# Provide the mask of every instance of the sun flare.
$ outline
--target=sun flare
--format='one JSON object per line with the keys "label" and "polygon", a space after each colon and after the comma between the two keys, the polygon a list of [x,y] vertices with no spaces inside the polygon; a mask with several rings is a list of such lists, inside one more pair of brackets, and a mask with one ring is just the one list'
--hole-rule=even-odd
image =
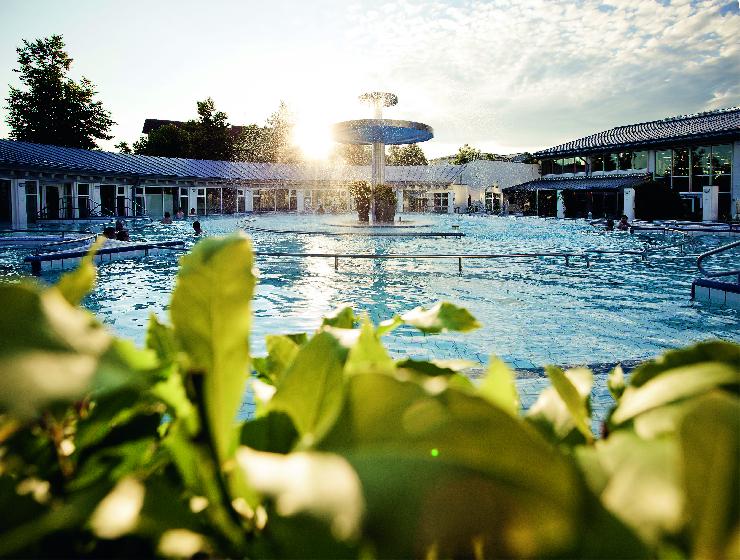
{"label": "sun flare", "polygon": [[314,160],[321,160],[328,159],[334,146],[334,142],[331,133],[330,125],[326,123],[308,120],[299,120],[295,126],[293,134],[293,140],[296,145],[302,152],[307,159]]}

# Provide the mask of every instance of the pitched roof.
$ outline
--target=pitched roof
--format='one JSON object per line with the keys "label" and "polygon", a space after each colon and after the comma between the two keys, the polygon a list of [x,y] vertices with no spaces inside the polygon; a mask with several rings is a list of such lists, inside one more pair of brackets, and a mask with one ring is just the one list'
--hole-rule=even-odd
{"label": "pitched roof", "polygon": [[562,156],[618,149],[666,145],[671,143],[693,140],[731,138],[735,139],[740,138],[740,106],[688,115],[670,117],[665,119],[617,127],[536,152],[533,156],[540,157]]}
{"label": "pitched roof", "polygon": [[[143,179],[169,179],[271,182],[344,182],[370,179],[370,166],[236,162],[162,157],[118,153],[63,147],[0,139],[0,167],[49,171],[57,173],[100,174]],[[465,166],[447,165],[429,166],[386,166],[386,181],[390,183],[406,183],[411,182],[449,184],[458,180]]]}
{"label": "pitched roof", "polygon": [[639,174],[631,174],[627,175],[616,175],[584,176],[548,178],[531,181],[509,187],[505,187],[501,190],[522,191],[549,190],[615,190],[627,187],[635,187],[649,180],[651,175]]}

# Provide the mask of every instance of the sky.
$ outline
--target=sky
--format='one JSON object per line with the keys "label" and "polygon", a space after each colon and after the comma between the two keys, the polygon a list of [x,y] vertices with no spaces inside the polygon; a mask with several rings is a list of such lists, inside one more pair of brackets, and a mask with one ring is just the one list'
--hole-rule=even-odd
{"label": "sky", "polygon": [[[467,1],[375,0],[248,1],[134,0],[0,0],[0,98],[6,99],[8,84],[18,85],[16,48],[23,41],[61,33],[73,62],[71,77],[89,77],[114,121],[113,140],[99,143],[105,150],[122,140],[138,140],[145,118],[185,120],[195,117],[196,101],[210,96],[233,124],[261,123],[285,101],[295,117],[297,141],[309,156],[319,158],[331,148],[330,124],[342,120],[371,117],[370,109],[357,100],[365,91],[389,91],[398,95],[399,105],[385,110],[385,117],[423,122],[434,127],[435,138],[421,145],[429,158],[453,154],[464,142],[494,154],[534,151],[619,125],[740,105],[740,10],[737,0],[521,0]],[[9,137],[4,100],[0,109],[0,138]]]}

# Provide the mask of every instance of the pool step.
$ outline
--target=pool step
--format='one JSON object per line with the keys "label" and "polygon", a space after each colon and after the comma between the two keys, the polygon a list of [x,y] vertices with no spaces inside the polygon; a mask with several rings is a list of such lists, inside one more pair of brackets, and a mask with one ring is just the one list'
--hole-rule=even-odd
{"label": "pool step", "polygon": [[722,281],[706,278],[698,278],[693,281],[691,291],[692,299],[713,304],[717,304],[736,309],[740,309],[740,283],[735,283]]}
{"label": "pool step", "polygon": [[[163,253],[168,253],[173,249],[184,247],[184,241],[140,242],[121,242],[109,239],[104,246],[98,250],[95,256],[95,263],[100,264],[116,260],[141,257]],[[80,261],[87,253],[87,248],[77,248],[28,256],[23,261],[30,263],[33,275],[38,275],[43,271],[68,269],[76,267]]]}

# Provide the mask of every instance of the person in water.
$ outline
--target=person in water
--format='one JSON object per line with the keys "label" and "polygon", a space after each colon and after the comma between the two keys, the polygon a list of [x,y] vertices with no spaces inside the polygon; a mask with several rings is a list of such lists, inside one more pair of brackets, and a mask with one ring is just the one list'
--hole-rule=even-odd
{"label": "person in water", "polygon": [[202,231],[200,221],[196,220],[197,221],[194,221],[192,225],[194,232],[195,235],[198,236],[200,235],[204,232]]}
{"label": "person in water", "polygon": [[190,212],[190,216],[194,216],[193,217],[197,215],[196,213],[196,209],[195,208],[191,208]]}
{"label": "person in water", "polygon": [[624,231],[629,230],[630,226],[627,216],[623,214],[621,217],[620,221],[617,225],[617,230]]}
{"label": "person in water", "polygon": [[181,220],[185,218],[185,213],[182,207],[179,207],[175,215],[175,219]]}
{"label": "person in water", "polygon": [[614,220],[610,218],[606,220],[606,225],[605,227],[606,231],[613,231],[614,229]]}
{"label": "person in water", "polygon": [[110,226],[104,228],[103,235],[108,239],[116,239],[116,231],[114,227]]}
{"label": "person in water", "polygon": [[130,241],[129,231],[124,227],[124,222],[121,220],[117,220],[115,228],[115,238],[120,241]]}
{"label": "person in water", "polygon": [[317,214],[324,214],[325,212],[325,211],[322,205],[319,205],[318,209],[317,210]]}
{"label": "person in water", "polygon": [[164,216],[161,221],[162,224],[172,224],[173,222],[170,212],[166,212],[165,211]]}

